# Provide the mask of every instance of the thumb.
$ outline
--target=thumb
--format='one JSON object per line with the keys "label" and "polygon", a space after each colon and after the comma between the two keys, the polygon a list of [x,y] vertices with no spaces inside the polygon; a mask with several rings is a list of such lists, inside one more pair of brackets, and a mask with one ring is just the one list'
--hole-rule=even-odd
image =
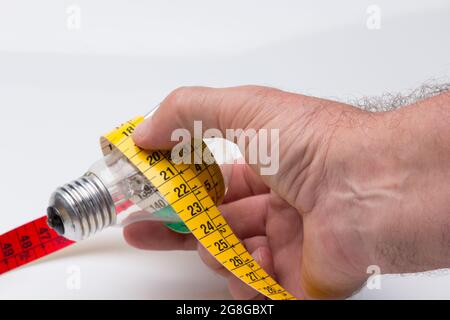
{"label": "thumb", "polygon": [[[191,138],[199,138],[194,131],[194,121],[201,121],[202,130],[212,129],[223,137],[239,145],[240,150],[247,162],[255,169],[272,165],[272,153],[284,155],[293,143],[304,149],[310,144],[312,135],[317,136],[317,129],[320,121],[312,121],[313,116],[324,108],[330,105],[336,106],[341,104],[335,102],[286,92],[272,88],[257,86],[243,86],[227,88],[185,87],[177,89],[167,96],[153,115],[136,128],[133,137],[136,144],[145,149],[170,149],[181,141],[172,141],[172,135],[176,129],[186,129],[189,133]],[[329,111],[322,114],[329,116],[333,113]],[[265,173],[261,170],[262,175],[271,175],[275,173]],[[302,158],[300,153],[297,159]]]}
{"label": "thumb", "polygon": [[243,129],[250,128],[258,130],[268,122],[267,114],[271,111],[269,104],[275,100],[275,96],[289,94],[273,88],[254,86],[241,86],[243,87],[221,88],[195,87],[182,87],[175,90],[167,96],[153,115],[137,127],[133,136],[135,143],[144,148],[151,149],[171,149],[178,141],[171,141],[172,132],[176,129],[181,128],[187,129],[193,135],[194,133],[194,121],[202,121],[203,130],[214,128],[219,130],[225,138],[226,129]]}

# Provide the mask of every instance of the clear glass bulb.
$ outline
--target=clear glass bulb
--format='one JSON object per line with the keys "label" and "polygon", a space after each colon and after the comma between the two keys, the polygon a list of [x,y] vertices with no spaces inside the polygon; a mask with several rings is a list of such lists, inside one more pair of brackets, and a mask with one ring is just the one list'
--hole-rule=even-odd
{"label": "clear glass bulb", "polygon": [[[114,225],[123,227],[135,222],[147,220],[154,220],[163,222],[171,229],[175,231],[185,233],[189,231],[177,214],[158,191],[128,159],[116,150],[93,164],[85,175],[59,188],[52,194],[47,211],[48,224],[61,235],[69,239],[78,241],[85,239],[105,228]],[[224,180],[226,184],[231,174],[230,167],[226,167]]]}

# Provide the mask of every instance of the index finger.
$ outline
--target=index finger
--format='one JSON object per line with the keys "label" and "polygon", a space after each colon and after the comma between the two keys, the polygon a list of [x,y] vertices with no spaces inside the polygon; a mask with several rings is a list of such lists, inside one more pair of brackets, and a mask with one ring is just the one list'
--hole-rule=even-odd
{"label": "index finger", "polygon": [[152,250],[192,250],[196,249],[196,240],[192,234],[185,234],[177,233],[171,230],[162,223],[158,221],[142,221],[130,225],[124,228],[124,237],[128,244],[139,249]]}

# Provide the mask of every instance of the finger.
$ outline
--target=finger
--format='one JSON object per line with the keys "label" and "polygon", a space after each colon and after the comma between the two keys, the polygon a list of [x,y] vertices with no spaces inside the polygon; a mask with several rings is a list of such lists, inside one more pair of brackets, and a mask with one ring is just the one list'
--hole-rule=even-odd
{"label": "finger", "polygon": [[176,233],[168,228],[160,222],[156,221],[142,221],[130,225],[124,228],[124,239],[132,246],[140,249],[151,250],[194,250],[196,247],[196,240],[193,235]]}
{"label": "finger", "polygon": [[[201,259],[207,266],[215,272],[222,276],[227,277],[230,275],[230,271],[216,259],[210,252],[206,250],[200,242],[198,245],[198,252]],[[257,248],[262,247],[268,247],[268,242],[266,236],[256,236],[251,238],[243,240],[243,243],[247,250],[251,252],[256,251]]]}
{"label": "finger", "polygon": [[[241,300],[247,300],[252,299],[259,300],[264,299],[263,295],[241,280],[233,275],[228,276],[228,286],[230,293],[234,299]],[[273,276],[273,260],[272,255],[270,250],[268,246],[263,246],[257,248],[252,255],[255,260],[268,274]]]}
{"label": "finger", "polygon": [[229,272],[203,245],[199,242],[198,241],[197,248],[197,249],[199,256],[204,264],[213,271],[218,274],[224,277],[228,276]]}
{"label": "finger", "polygon": [[[243,199],[233,202],[225,204],[219,207],[225,219],[232,229],[238,238],[243,239],[251,238],[252,239],[258,239],[258,236],[265,236],[265,223],[267,215],[267,207],[269,199],[269,195],[260,195]],[[200,243],[198,246],[198,253],[203,262],[214,271],[222,275],[227,275],[228,273],[221,263],[203,247]],[[251,252],[256,246],[254,243],[255,240],[245,240],[243,244],[251,246],[250,247]]]}
{"label": "finger", "polygon": [[255,237],[248,238],[243,240],[243,243],[247,250],[247,251],[251,252],[255,252],[258,248],[263,247],[270,247],[269,245],[268,238],[265,236],[253,236]]}
{"label": "finger", "polygon": [[[267,220],[267,233],[271,235],[270,239],[270,243],[275,263],[274,267],[279,281],[288,292],[298,297],[303,297],[303,293],[299,287],[300,279],[298,270],[301,269],[303,258],[303,232],[308,228],[304,228],[304,222],[303,218],[296,209],[292,207],[283,199],[279,197],[272,197],[270,202],[271,208],[271,212],[276,212],[279,214],[269,214]],[[316,239],[319,225],[309,229],[312,231],[312,239]]]}
{"label": "finger", "polygon": [[221,166],[221,169],[225,171],[230,170],[227,193],[222,203],[226,203],[252,196],[267,193],[271,190],[263,181],[260,176],[253,171],[247,164],[242,164],[237,163],[233,164],[226,164]]}
{"label": "finger", "polygon": [[151,117],[147,119],[144,123],[137,127],[133,136],[136,143],[144,148],[153,149],[169,149],[175,144],[171,139],[172,132],[179,128],[184,128],[194,134],[194,120],[202,120],[203,129],[212,128],[218,129],[224,133],[227,128],[246,128],[251,122],[254,127],[264,125],[264,119],[260,117],[255,121],[254,117],[259,113],[263,103],[261,98],[267,98],[269,92],[283,92],[275,89],[255,86],[246,86],[242,87],[223,88],[187,87],[178,88],[168,95]]}
{"label": "finger", "polygon": [[221,213],[222,213],[225,219],[235,233],[240,239],[244,239],[260,235],[266,235],[266,222],[270,198],[270,194],[263,194],[245,198],[218,206]]}
{"label": "finger", "polygon": [[[190,234],[180,234],[172,231],[160,222],[152,221],[143,221],[127,226],[124,230],[124,237],[129,244],[140,249],[155,250],[192,250],[196,248],[196,239]],[[269,195],[259,195],[223,205],[219,207],[227,221],[234,230],[238,237],[245,237],[264,234]]]}

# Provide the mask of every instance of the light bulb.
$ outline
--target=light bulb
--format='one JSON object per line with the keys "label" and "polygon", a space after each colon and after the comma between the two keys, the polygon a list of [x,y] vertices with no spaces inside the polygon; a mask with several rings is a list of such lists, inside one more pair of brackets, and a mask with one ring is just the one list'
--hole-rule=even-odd
{"label": "light bulb", "polygon": [[[90,169],[81,177],[59,188],[52,194],[47,211],[48,225],[65,238],[78,241],[85,239],[110,226],[125,226],[135,222],[147,220],[154,220],[164,222],[171,230],[188,234],[189,230],[177,214],[153,185],[120,151],[116,150],[92,165]],[[231,174],[230,167],[226,167],[224,180],[226,184]]]}

